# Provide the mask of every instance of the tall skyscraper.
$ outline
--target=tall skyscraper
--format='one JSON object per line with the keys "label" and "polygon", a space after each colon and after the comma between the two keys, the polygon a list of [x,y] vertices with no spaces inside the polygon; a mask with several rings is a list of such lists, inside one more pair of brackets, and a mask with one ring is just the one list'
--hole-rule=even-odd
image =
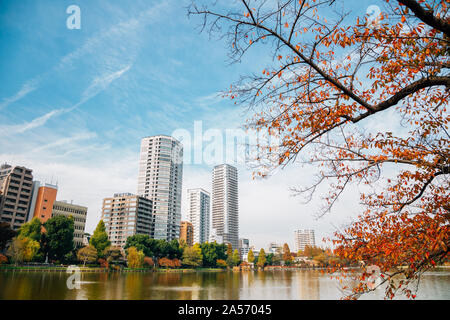
{"label": "tall skyscraper", "polygon": [[[37,189],[37,193],[35,203],[33,203],[34,209],[33,217],[39,218],[43,223],[52,217],[53,204],[56,200],[57,193],[58,187],[55,185],[45,183]],[[33,187],[34,193],[36,191]],[[34,194],[33,197],[34,199]]]}
{"label": "tall skyscraper", "polygon": [[82,206],[67,202],[68,201],[54,201],[52,209],[52,217],[60,216],[72,217],[74,221],[74,243],[75,247],[79,247],[83,246],[83,240],[85,232],[85,227],[87,212],[87,207]]}
{"label": "tall skyscraper", "polygon": [[230,243],[234,249],[238,249],[239,243],[239,232],[238,209],[238,174],[236,168],[227,164],[223,164],[214,167],[212,181],[212,228],[214,228],[218,236],[223,236],[223,243]]}
{"label": "tall skyscraper", "polygon": [[180,241],[184,241],[188,246],[193,246],[194,242],[194,238],[193,237],[194,231],[192,223],[188,221],[181,221],[180,236]]}
{"label": "tall skyscraper", "polygon": [[315,246],[315,239],[314,230],[295,230],[294,233],[294,239],[295,249],[298,253],[299,250],[304,250],[306,246]]}
{"label": "tall skyscraper", "polygon": [[106,198],[103,200],[102,215],[108,237],[112,245],[121,247],[125,246],[128,237],[137,234],[143,234],[151,236],[153,230],[152,201],[144,197],[137,196],[130,193],[120,193],[115,195],[111,198]]}
{"label": "tall skyscraper", "polygon": [[210,232],[210,194],[206,191],[200,188],[196,189],[189,189],[188,192],[189,214],[189,221],[192,223],[194,231],[194,243],[198,243],[200,244],[208,241]]}
{"label": "tall skyscraper", "polygon": [[22,224],[26,222],[31,201],[33,177],[31,169],[19,166],[13,166],[6,164],[0,165],[0,190],[2,195],[0,205],[0,221],[9,223],[12,229],[17,230]]}
{"label": "tall skyscraper", "polygon": [[182,188],[183,146],[179,141],[172,137],[164,135],[155,136],[143,138],[141,142],[138,183],[138,195],[148,198],[153,201],[154,231],[151,238],[170,240],[179,239],[181,219],[181,202]]}

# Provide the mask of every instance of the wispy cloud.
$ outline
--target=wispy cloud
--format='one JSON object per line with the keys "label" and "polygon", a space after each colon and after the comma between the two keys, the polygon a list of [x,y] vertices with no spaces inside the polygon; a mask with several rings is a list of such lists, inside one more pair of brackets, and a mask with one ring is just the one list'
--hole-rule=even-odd
{"label": "wispy cloud", "polygon": [[96,133],[90,132],[82,132],[71,136],[62,138],[50,143],[35,148],[30,152],[34,153],[41,152],[41,151],[61,146],[68,146],[77,141],[91,139],[97,137]]}
{"label": "wispy cloud", "polygon": [[114,81],[118,79],[132,67],[129,65],[113,73],[107,73],[94,79],[88,87],[82,94],[81,100],[69,108],[63,109],[56,109],[30,121],[21,124],[13,125],[6,125],[0,126],[0,136],[9,136],[22,133],[42,126],[46,124],[48,120],[52,118],[74,110],[101,92],[108,88],[109,85]]}
{"label": "wispy cloud", "polygon": [[95,55],[101,65],[96,66],[97,71],[101,73],[106,69],[117,67],[118,62],[128,61],[128,65],[132,63],[136,56],[142,41],[139,30],[149,24],[156,21],[159,16],[161,16],[161,12],[170,8],[167,2],[162,2],[144,11],[137,16],[108,27],[90,37],[78,48],[61,58],[57,64],[49,70],[37,76],[26,81],[19,90],[15,94],[0,101],[0,110],[20,100],[39,88],[45,80],[49,78],[52,74],[63,72],[73,67],[75,62],[89,54]]}
{"label": "wispy cloud", "polygon": [[87,89],[83,92],[81,101],[78,104],[78,105],[83,103],[95,96],[99,93],[107,88],[114,81],[118,79],[132,67],[129,65],[115,72],[111,73],[106,73],[102,75],[95,78],[91,83]]}
{"label": "wispy cloud", "polygon": [[11,97],[5,98],[0,103],[0,110],[1,110],[11,104],[21,99],[31,92],[37,89],[40,81],[38,77],[24,83],[20,90],[15,94]]}
{"label": "wispy cloud", "polygon": [[6,125],[0,126],[0,136],[8,136],[16,134],[20,134],[32,129],[39,127],[45,124],[48,120],[57,115],[66,111],[63,109],[55,109],[43,115],[28,122],[25,122],[21,124],[11,125]]}

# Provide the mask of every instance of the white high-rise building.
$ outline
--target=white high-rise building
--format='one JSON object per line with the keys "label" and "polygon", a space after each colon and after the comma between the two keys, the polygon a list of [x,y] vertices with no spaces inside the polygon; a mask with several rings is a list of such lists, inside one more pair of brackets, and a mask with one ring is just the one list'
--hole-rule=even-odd
{"label": "white high-rise building", "polygon": [[294,239],[295,249],[298,253],[299,250],[304,250],[306,246],[315,246],[315,239],[314,230],[295,230],[294,233]]}
{"label": "white high-rise building", "polygon": [[214,167],[212,180],[212,226],[216,231],[217,235],[223,237],[223,243],[230,243],[234,249],[239,249],[239,232],[238,209],[238,174],[236,168],[227,164],[223,164]]}
{"label": "white high-rise building", "polygon": [[193,226],[194,234],[193,241],[200,244],[208,241],[210,232],[210,194],[206,191],[200,188],[196,189],[188,189],[189,215],[189,220]]}
{"label": "white high-rise building", "polygon": [[173,137],[164,135],[142,138],[141,143],[138,182],[138,195],[151,199],[153,204],[154,226],[154,232],[152,237],[156,239],[164,239],[168,241],[179,238],[181,221],[181,202],[182,186],[183,154],[183,147],[181,143]]}
{"label": "white high-rise building", "polygon": [[209,242],[212,242],[210,243],[216,242],[218,244],[222,244],[223,242],[223,236],[219,236],[217,233],[216,229],[212,228],[210,230]]}

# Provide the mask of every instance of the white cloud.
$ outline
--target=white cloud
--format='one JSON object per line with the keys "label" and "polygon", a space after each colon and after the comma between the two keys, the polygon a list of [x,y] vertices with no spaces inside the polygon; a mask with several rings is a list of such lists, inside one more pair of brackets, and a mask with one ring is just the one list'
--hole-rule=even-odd
{"label": "white cloud", "polygon": [[8,136],[23,133],[29,130],[45,125],[48,120],[55,116],[60,114],[65,111],[62,109],[55,109],[39,117],[27,122],[21,124],[13,125],[6,125],[0,126],[0,136]]}
{"label": "white cloud", "polygon": [[0,104],[0,110],[6,107],[10,104],[21,99],[27,95],[31,92],[37,89],[39,84],[39,78],[35,78],[24,83],[20,90],[17,93],[12,96],[8,98],[4,98],[2,102]]}

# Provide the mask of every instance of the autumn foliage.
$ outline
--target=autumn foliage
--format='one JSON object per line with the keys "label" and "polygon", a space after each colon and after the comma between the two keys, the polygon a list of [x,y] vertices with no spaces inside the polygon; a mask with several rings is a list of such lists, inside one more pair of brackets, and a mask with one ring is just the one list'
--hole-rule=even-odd
{"label": "autumn foliage", "polygon": [[[273,169],[291,164],[315,165],[317,177],[311,185],[296,188],[295,192],[310,200],[321,185],[328,188],[319,217],[331,211],[336,202],[350,186],[359,185],[362,212],[354,222],[338,230],[332,239],[336,255],[352,263],[364,266],[375,265],[380,268],[387,298],[391,298],[400,290],[409,297],[415,297],[409,284],[419,279],[422,273],[448,259],[450,242],[449,163],[448,99],[450,92],[449,59],[450,26],[448,1],[423,1],[405,0],[376,2],[380,11],[375,17],[362,13],[352,18],[340,9],[346,6],[338,1],[280,1],[260,3],[248,0],[242,0],[241,10],[228,11],[212,4],[192,4],[190,14],[203,16],[203,27],[226,36],[230,43],[230,56],[238,61],[253,45],[272,54],[274,63],[265,66],[260,73],[247,76],[229,90],[228,95],[235,103],[246,105],[255,112],[247,124],[248,129],[276,138],[277,145],[259,143],[257,176],[267,177]],[[358,281],[348,291],[347,298],[356,298],[372,289],[366,285],[367,274],[346,272],[339,263],[329,270],[341,272],[341,277],[351,277]]]}
{"label": "autumn foliage", "polygon": [[8,259],[5,255],[1,254],[0,255],[0,265],[2,264],[6,264],[8,261]]}
{"label": "autumn foliage", "polygon": [[158,261],[159,266],[166,268],[174,268],[181,267],[181,261],[178,259],[177,258],[171,259],[164,257],[165,258],[160,258]]}
{"label": "autumn foliage", "polygon": [[152,258],[148,257],[144,257],[144,266],[151,268],[154,267],[154,262]]}

